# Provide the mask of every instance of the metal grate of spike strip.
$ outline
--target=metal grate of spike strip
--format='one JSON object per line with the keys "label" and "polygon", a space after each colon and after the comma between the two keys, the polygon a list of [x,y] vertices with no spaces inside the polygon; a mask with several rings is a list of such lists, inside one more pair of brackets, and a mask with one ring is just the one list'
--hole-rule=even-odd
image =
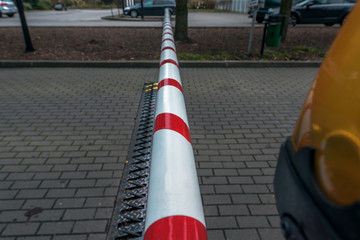
{"label": "metal grate of spike strip", "polygon": [[151,150],[153,131],[153,125],[155,113],[157,83],[149,83],[144,85],[144,89],[142,95],[135,127],[133,134],[127,159],[114,212],[111,226],[107,240],[142,239],[145,223],[145,218],[149,179]]}

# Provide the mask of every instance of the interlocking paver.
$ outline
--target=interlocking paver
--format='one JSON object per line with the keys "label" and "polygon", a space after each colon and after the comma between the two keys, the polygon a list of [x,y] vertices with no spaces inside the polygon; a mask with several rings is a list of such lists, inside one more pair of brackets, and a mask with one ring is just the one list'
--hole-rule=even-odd
{"label": "interlocking paver", "polygon": [[6,227],[2,233],[3,236],[19,236],[35,234],[39,226],[39,223],[35,223],[31,222],[32,223],[27,222],[25,223],[9,223]]}
{"label": "interlocking paver", "polygon": [[42,235],[49,234],[55,234],[53,235],[62,234],[66,234],[70,233],[73,227],[74,223],[75,222],[67,221],[49,222],[45,221],[47,222],[43,222],[38,232],[37,233]]}
{"label": "interlocking paver", "polygon": [[[1,69],[0,92],[0,186],[2,199],[0,203],[0,239],[56,240],[67,239],[105,240],[129,146],[144,82],[156,82],[159,69],[131,69],[91,68],[72,69],[31,68],[27,69]],[[317,70],[313,68],[214,69],[181,69],[184,93],[204,207],[210,240],[233,239],[259,240],[282,239],[274,198],[272,181],[280,144],[291,134],[305,97]],[[23,215],[30,212],[30,218]]]}
{"label": "interlocking paver", "polygon": [[100,233],[104,232],[108,223],[106,220],[95,220],[93,221],[77,221],[74,226],[73,232],[76,233],[93,233],[100,232]]}

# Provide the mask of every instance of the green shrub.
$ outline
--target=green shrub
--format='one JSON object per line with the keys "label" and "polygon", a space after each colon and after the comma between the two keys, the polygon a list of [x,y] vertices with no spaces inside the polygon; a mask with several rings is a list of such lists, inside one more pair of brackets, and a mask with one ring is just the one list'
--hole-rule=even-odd
{"label": "green shrub", "polygon": [[37,1],[37,2],[34,7],[34,9],[43,10],[51,10],[52,8],[52,3],[51,5],[50,1],[46,0],[41,0]]}
{"label": "green shrub", "polygon": [[24,9],[27,10],[32,10],[33,9],[30,3],[28,2],[24,2],[23,5],[24,5]]}

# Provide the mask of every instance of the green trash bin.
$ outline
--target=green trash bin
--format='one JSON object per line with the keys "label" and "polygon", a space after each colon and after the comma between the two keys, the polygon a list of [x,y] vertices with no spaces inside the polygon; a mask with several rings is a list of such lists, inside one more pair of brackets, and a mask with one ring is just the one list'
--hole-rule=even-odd
{"label": "green trash bin", "polygon": [[266,45],[269,47],[279,47],[280,45],[281,36],[282,32],[282,28],[284,19],[285,16],[281,15],[277,14],[279,15],[275,15],[269,16],[268,30],[266,40]]}

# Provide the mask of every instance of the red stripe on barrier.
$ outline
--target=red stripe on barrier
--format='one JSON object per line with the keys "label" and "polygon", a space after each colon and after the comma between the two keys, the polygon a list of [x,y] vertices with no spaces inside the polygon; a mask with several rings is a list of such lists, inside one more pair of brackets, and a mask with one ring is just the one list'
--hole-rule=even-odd
{"label": "red stripe on barrier", "polygon": [[178,63],[175,61],[171,59],[167,59],[163,61],[162,61],[160,65],[160,67],[165,64],[168,63],[170,63],[176,65],[179,69]]}
{"label": "red stripe on barrier", "polygon": [[181,118],[174,114],[170,113],[161,113],[156,117],[154,125],[154,133],[159,130],[166,129],[172,130],[180,134],[186,138],[190,143],[191,145],[191,140],[190,133],[189,129],[187,125]]}
{"label": "red stripe on barrier", "polygon": [[161,90],[159,89],[165,86],[173,86],[177,88],[182,92],[183,92],[182,87],[180,83],[174,79],[168,78],[164,78],[166,79],[161,80],[159,84],[158,85],[158,90]]}
{"label": "red stripe on barrier", "polygon": [[167,46],[168,47],[164,47],[161,51],[162,52],[165,50],[171,50],[175,52],[176,54],[176,50],[174,48]]}
{"label": "red stripe on barrier", "polygon": [[203,240],[207,240],[207,234],[206,229],[202,223],[195,219],[190,217],[184,216],[172,216],[163,218],[155,222],[149,227],[145,233],[144,240]]}
{"label": "red stripe on barrier", "polygon": [[162,43],[168,40],[173,42],[174,43],[175,43],[173,39],[167,38],[163,40]]}
{"label": "red stripe on barrier", "polygon": [[173,36],[173,34],[169,32],[167,32],[162,35],[162,36],[166,35],[170,35]]}

